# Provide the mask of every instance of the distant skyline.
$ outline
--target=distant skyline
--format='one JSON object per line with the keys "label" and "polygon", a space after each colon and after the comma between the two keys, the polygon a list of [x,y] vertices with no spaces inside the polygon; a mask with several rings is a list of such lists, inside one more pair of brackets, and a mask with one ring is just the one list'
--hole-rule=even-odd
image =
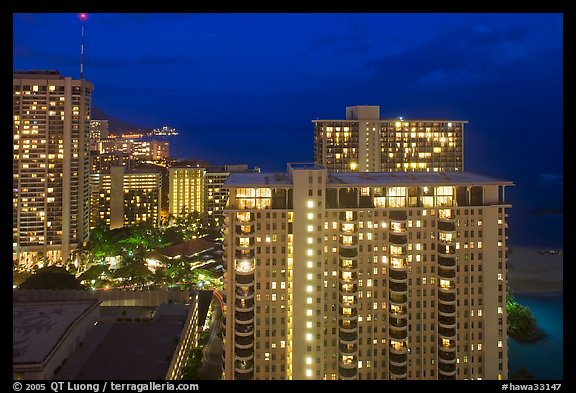
{"label": "distant skyline", "polygon": [[[563,25],[562,14],[476,14],[347,14],[104,14],[92,13],[86,21],[84,76],[95,84],[93,105],[126,122],[146,126],[172,125],[182,132],[170,147],[177,157],[205,159],[218,163],[246,163],[266,171],[284,171],[288,162],[313,160],[313,119],[343,119],[346,105],[381,105],[381,117],[469,120],[464,133],[466,170],[513,180],[517,185],[507,190],[511,204],[511,242],[516,232],[514,215],[540,209],[562,209],[563,168],[562,163]],[[18,70],[41,69],[59,70],[65,76],[79,77],[81,23],[78,14],[13,14],[13,69]],[[539,237],[534,234],[517,237],[527,242]]]}

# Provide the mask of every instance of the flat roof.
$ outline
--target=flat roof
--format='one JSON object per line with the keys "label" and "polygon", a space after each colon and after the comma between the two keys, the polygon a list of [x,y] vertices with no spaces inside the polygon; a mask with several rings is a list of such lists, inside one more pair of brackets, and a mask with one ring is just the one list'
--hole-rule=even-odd
{"label": "flat roof", "polygon": [[410,123],[415,122],[423,122],[428,123],[441,122],[468,123],[470,122],[466,120],[439,119],[316,119],[311,122],[357,122],[361,121],[378,122],[402,122],[402,123],[406,122]]}
{"label": "flat roof", "polygon": [[62,338],[72,327],[76,320],[80,318],[93,307],[97,305],[99,301],[95,299],[80,300],[19,302],[13,302],[13,364],[38,364],[43,362],[49,355]]}
{"label": "flat roof", "polygon": [[195,305],[165,304],[158,307],[155,318],[147,322],[116,322],[95,349],[77,375],[75,379],[90,380],[151,380],[164,379],[176,348],[190,307]]}
{"label": "flat roof", "polygon": [[[422,185],[513,185],[512,181],[502,179],[470,172],[439,172],[435,173],[419,172],[358,172],[350,173],[328,172],[327,186],[399,186]],[[271,187],[278,186],[292,188],[292,178],[286,173],[232,173],[225,182],[223,187],[228,188],[251,187]]]}

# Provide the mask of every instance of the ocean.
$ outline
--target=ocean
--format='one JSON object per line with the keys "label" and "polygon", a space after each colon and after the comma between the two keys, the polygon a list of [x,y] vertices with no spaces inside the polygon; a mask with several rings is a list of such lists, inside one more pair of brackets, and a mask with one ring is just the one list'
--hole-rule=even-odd
{"label": "ocean", "polygon": [[509,337],[509,377],[522,367],[526,367],[537,380],[563,380],[563,293],[554,292],[541,294],[515,294],[515,300],[531,309],[537,320],[538,324],[545,334],[544,338],[533,343],[525,343],[519,342]]}

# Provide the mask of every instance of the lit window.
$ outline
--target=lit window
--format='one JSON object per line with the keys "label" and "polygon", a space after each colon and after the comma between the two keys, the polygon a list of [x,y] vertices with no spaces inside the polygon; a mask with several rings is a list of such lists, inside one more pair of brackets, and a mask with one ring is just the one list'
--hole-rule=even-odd
{"label": "lit window", "polygon": [[313,230],[313,225],[308,225],[307,227],[307,231],[310,232],[314,231]]}
{"label": "lit window", "polygon": [[306,376],[308,377],[312,377],[312,370],[308,369],[306,371]]}
{"label": "lit window", "polygon": [[313,292],[313,286],[309,285],[306,287],[306,291],[310,293]]}
{"label": "lit window", "polygon": [[312,341],[313,337],[313,334],[311,333],[307,333],[306,336],[306,340],[308,341]]}
{"label": "lit window", "polygon": [[502,314],[502,310],[503,311],[501,306],[498,306],[498,310],[497,308],[498,314]]}
{"label": "lit window", "polygon": [[311,363],[312,365],[312,357],[308,357],[310,356],[306,357],[306,364],[310,365]]}
{"label": "lit window", "polygon": [[307,304],[312,304],[313,300],[311,297],[308,297],[306,301]]}
{"label": "lit window", "polygon": [[314,279],[313,278],[313,274],[309,273],[307,275],[307,279],[310,280]]}
{"label": "lit window", "polygon": [[309,244],[313,244],[313,238],[309,237],[307,239],[307,243]]}
{"label": "lit window", "polygon": [[307,203],[307,207],[309,208],[313,208],[314,206],[314,202],[313,200],[309,200]]}
{"label": "lit window", "polygon": [[308,220],[312,220],[314,218],[314,214],[312,213],[307,213],[307,218]]}
{"label": "lit window", "polygon": [[306,324],[306,328],[310,329],[311,328],[312,328],[313,323],[311,321],[307,321]]}
{"label": "lit window", "polygon": [[306,310],[306,315],[308,316],[312,316],[313,314],[313,310],[309,309]]}
{"label": "lit window", "polygon": [[503,341],[502,340],[498,340],[498,347],[501,348],[502,348],[503,344]]}

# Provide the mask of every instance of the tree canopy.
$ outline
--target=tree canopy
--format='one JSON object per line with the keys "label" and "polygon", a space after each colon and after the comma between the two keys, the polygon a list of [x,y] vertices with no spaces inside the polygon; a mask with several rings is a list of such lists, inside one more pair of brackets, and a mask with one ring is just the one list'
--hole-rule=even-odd
{"label": "tree canopy", "polygon": [[19,287],[22,289],[87,289],[81,285],[79,280],[77,279],[63,267],[49,266],[40,269],[24,281]]}

